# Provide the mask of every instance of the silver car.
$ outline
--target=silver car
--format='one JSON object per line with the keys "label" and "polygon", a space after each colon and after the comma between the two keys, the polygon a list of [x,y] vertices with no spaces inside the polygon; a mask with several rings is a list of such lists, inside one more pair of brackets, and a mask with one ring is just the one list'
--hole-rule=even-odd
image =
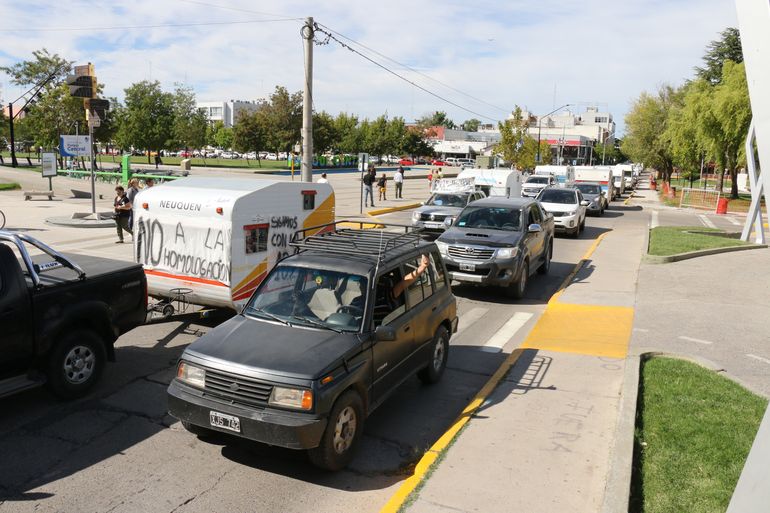
{"label": "silver car", "polygon": [[439,234],[443,233],[447,227],[445,224],[447,218],[454,219],[468,204],[479,199],[487,197],[485,193],[481,191],[464,191],[460,192],[435,192],[424,205],[416,209],[412,215],[412,225],[419,228],[422,228],[424,232]]}

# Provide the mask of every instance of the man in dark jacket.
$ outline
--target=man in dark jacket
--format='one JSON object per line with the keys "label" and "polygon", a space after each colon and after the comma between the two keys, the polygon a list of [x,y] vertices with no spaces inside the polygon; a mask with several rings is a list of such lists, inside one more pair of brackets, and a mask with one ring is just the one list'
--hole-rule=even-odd
{"label": "man in dark jacket", "polygon": [[373,185],[376,179],[376,172],[374,167],[370,167],[368,173],[365,174],[363,178],[364,188],[364,202],[365,206],[369,206],[368,202],[371,201],[371,207],[374,207],[373,190]]}
{"label": "man in dark jacket", "polygon": [[132,206],[124,189],[121,185],[115,188],[116,194],[114,205],[115,219],[119,240],[115,243],[123,243],[124,241],[123,230],[131,234],[132,232],[129,222]]}

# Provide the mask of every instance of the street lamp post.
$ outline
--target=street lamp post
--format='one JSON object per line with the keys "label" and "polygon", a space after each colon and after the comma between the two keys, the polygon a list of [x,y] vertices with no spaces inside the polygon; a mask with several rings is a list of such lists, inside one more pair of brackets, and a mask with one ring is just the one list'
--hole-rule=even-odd
{"label": "street lamp post", "polygon": [[537,147],[537,151],[536,162],[540,164],[541,158],[540,148],[541,136],[541,132],[542,118],[546,117],[566,107],[569,107],[575,104],[567,104],[563,105],[556,109],[538,118],[538,130]]}

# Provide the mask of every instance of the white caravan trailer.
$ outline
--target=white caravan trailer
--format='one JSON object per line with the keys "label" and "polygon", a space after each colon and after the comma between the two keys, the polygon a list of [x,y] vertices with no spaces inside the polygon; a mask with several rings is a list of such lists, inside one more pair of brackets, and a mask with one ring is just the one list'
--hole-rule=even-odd
{"label": "white caravan trailer", "polygon": [[573,166],[569,165],[539,165],[535,167],[535,175],[550,175],[555,177],[560,187],[570,187],[574,185],[575,177],[575,171]]}
{"label": "white caravan trailer", "polygon": [[333,189],[327,184],[248,178],[188,177],[143,190],[136,196],[133,209],[134,221],[134,259],[143,265],[147,278],[149,295],[166,300],[178,298],[181,293],[188,302],[205,306],[240,309],[276,262],[293,251],[289,243],[295,231],[333,222],[335,214],[335,199]]}
{"label": "white caravan trailer", "polygon": [[458,179],[465,179],[472,178],[476,189],[482,191],[488,196],[521,197],[522,174],[518,170],[505,168],[485,169],[475,168],[473,169],[463,169],[457,176]]}
{"label": "white caravan trailer", "polygon": [[616,165],[610,168],[612,173],[614,187],[615,187],[617,195],[620,196],[624,194],[626,190],[625,181],[623,177],[623,170]]}
{"label": "white caravan trailer", "polygon": [[633,164],[618,164],[613,167],[613,176],[621,176],[624,186],[625,190],[631,190],[635,185],[635,180],[633,168]]}
{"label": "white caravan trailer", "polygon": [[617,194],[613,184],[611,168],[607,167],[585,166],[577,166],[575,169],[575,183],[586,182],[598,182],[608,201],[613,201]]}

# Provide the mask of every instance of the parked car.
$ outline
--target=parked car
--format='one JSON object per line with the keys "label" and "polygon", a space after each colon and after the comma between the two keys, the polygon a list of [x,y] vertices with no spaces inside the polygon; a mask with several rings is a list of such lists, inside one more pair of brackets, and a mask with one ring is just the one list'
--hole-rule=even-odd
{"label": "parked car", "polygon": [[475,166],[475,160],[473,159],[468,159],[462,158],[464,159],[458,159],[458,165],[462,167],[471,167],[471,168]]}
{"label": "parked car", "polygon": [[449,165],[446,163],[446,161],[439,159],[435,159],[431,161],[431,165],[438,166],[445,166]]}
{"label": "parked car", "polygon": [[536,270],[544,275],[549,271],[553,250],[554,226],[553,217],[544,211],[538,201],[528,198],[509,198],[496,196],[478,200],[466,206],[447,230],[435,241],[444,259],[451,278],[462,283],[503,287],[509,296],[520,299],[524,296],[529,277]]}
{"label": "parked car", "polygon": [[188,346],[179,359],[176,376],[168,388],[169,411],[192,433],[222,431],[244,438],[287,448],[307,450],[312,463],[324,469],[339,470],[350,461],[361,437],[365,418],[411,376],[417,374],[425,384],[440,381],[447,362],[450,336],[457,328],[456,301],[452,294],[443,262],[435,244],[421,240],[419,234],[369,230],[341,229],[334,223],[323,227],[324,234],[305,237],[304,231],[293,244],[299,252],[284,259],[267,275],[242,312]]}
{"label": "parked car", "polygon": [[446,166],[460,167],[459,159],[454,157],[449,157],[444,160]]}
{"label": "parked car", "polygon": [[412,160],[407,158],[403,158],[398,161],[399,165],[404,166],[412,166],[416,163]]}
{"label": "parked car", "polygon": [[575,185],[576,189],[581,192],[583,198],[589,202],[587,206],[587,212],[601,216],[608,205],[606,194],[602,189],[602,184],[598,182],[580,182]]}
{"label": "parked car", "polygon": [[[103,372],[107,360],[114,361],[115,353],[113,345],[119,336],[144,323],[147,315],[147,299],[145,275],[140,265],[96,257],[63,255],[28,235],[0,230],[0,325],[3,331],[0,340],[0,397],[45,384],[59,397],[69,399],[83,396],[94,386]],[[42,254],[31,255],[28,246]]]}
{"label": "parked car", "polygon": [[420,207],[415,210],[412,215],[412,225],[420,229],[424,232],[432,234],[438,234],[443,233],[448,226],[444,223],[447,218],[452,219],[458,215],[462,210],[466,206],[472,202],[486,197],[485,193],[481,191],[475,191],[471,185],[471,190],[459,190],[456,192],[436,192]]}
{"label": "parked car", "polygon": [[572,237],[576,237],[585,228],[586,208],[589,204],[583,197],[581,192],[575,188],[546,188],[539,194],[538,199],[544,209],[553,215],[555,228],[556,232],[565,232]]}
{"label": "parked car", "polygon": [[550,175],[529,175],[522,185],[522,196],[529,197],[537,197],[544,188],[556,186],[558,182],[554,176]]}

